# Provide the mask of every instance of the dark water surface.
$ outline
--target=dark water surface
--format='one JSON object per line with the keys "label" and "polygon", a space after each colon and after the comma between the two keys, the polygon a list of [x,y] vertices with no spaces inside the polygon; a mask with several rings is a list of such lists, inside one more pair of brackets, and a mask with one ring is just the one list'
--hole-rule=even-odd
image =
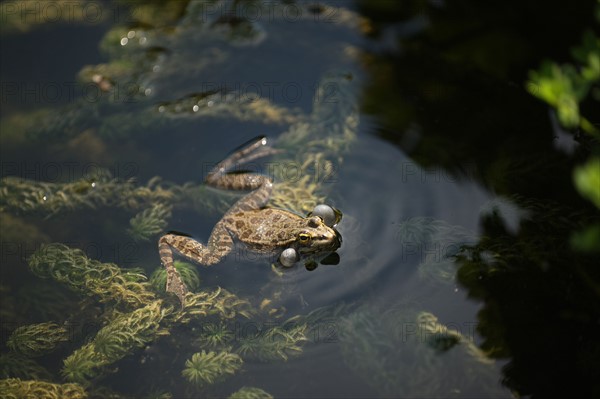
{"label": "dark water surface", "polygon": [[[543,57],[563,59],[580,35],[579,25],[591,24],[591,3],[573,11],[548,3],[547,17],[525,24],[527,13],[542,15],[532,6],[516,12],[498,4],[485,7],[389,2],[267,3],[173,1],[136,8],[125,2],[95,3],[105,13],[101,21],[65,17],[56,23],[40,10],[28,32],[6,24],[0,44],[2,90],[1,129],[2,188],[0,194],[2,359],[0,377],[80,384],[92,395],[103,398],[110,392],[138,397],[227,397],[243,387],[257,387],[276,397],[507,397],[565,392],[598,393],[599,272],[588,269],[594,258],[571,252],[568,234],[597,217],[598,212],[574,190],[570,177],[578,155],[563,148],[580,148],[569,133],[561,133],[566,146],[558,147],[550,111],[525,90],[527,71],[536,68]],[[119,315],[136,309],[115,303],[31,274],[27,260],[42,244],[59,243],[82,249],[90,259],[138,268],[148,276],[161,265],[155,242],[163,231],[181,231],[205,243],[221,214],[238,197],[199,186],[210,169],[239,145],[263,134],[286,153],[248,167],[266,174],[283,164],[288,172],[274,187],[295,187],[302,195],[305,174],[317,185],[315,193],[344,214],[338,228],[343,238],[338,265],[321,265],[310,273],[300,264],[278,276],[267,262],[240,248],[211,268],[198,267],[201,291],[222,287],[262,309],[249,318],[197,317],[187,324],[162,324],[165,334],[125,345],[124,354],[78,379],[66,373],[63,363]],[[72,328],[69,339],[39,358],[16,348],[10,334],[18,327],[52,321]],[[182,373],[187,359],[201,350],[239,354],[244,363],[234,372],[198,387]],[[157,187],[147,182],[157,175],[171,196],[159,199],[173,210],[137,236],[131,218],[156,204],[156,198],[130,198],[122,185]],[[299,351],[270,352],[279,338],[269,332],[306,324]],[[225,344],[210,346],[203,340],[209,327],[223,324],[231,337]],[[332,167],[313,176],[303,163],[313,150]],[[311,209],[310,199],[284,202],[301,215]],[[13,18],[24,3],[8,2],[2,18]],[[580,17],[572,26],[561,17],[563,11]],[[166,308],[172,299],[159,292]],[[240,348],[259,341],[249,353]],[[82,186],[58,189],[78,180]],[[115,188],[95,197],[103,186]]]}

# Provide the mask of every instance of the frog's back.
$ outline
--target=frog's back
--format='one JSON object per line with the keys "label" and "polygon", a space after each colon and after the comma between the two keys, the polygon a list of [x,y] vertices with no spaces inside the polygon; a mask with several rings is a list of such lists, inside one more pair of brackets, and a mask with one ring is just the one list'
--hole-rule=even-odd
{"label": "frog's back", "polygon": [[280,248],[284,248],[295,242],[298,232],[302,225],[303,218],[293,213],[284,210],[267,208],[263,209],[246,211],[230,214],[223,221],[227,230],[239,240],[255,251],[264,252],[272,251]]}

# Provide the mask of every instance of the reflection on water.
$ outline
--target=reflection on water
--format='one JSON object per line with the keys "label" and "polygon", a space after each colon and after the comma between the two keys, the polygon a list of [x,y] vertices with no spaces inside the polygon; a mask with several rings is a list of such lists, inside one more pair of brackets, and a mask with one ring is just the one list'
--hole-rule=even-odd
{"label": "reflection on water", "polygon": [[[566,151],[553,140],[558,119],[530,95],[534,89],[545,90],[553,84],[553,95],[566,95],[545,72],[539,73],[546,79],[539,87],[525,86],[525,81],[546,57],[564,60],[567,53],[578,54],[583,26],[594,26],[593,1],[570,11],[581,14],[580,24],[561,17],[571,7],[555,1],[533,9],[528,2],[509,8],[506,2],[467,5],[455,3],[439,9],[414,9],[416,2],[390,8],[385,2],[362,3],[363,11],[377,20],[380,35],[395,34],[402,46],[401,51],[369,52],[365,59],[371,77],[365,95],[365,109],[378,117],[380,136],[404,149],[425,168],[442,167],[454,175],[461,174],[464,165],[470,165],[474,182],[499,195],[482,208],[480,237],[458,253],[458,280],[472,298],[482,302],[483,308],[477,312],[477,331],[484,337],[480,347],[492,358],[509,360],[503,368],[502,383],[521,395],[554,396],[559,392],[570,395],[595,396],[599,391],[597,380],[598,348],[598,274],[595,264],[598,248],[598,208],[582,198],[596,198],[572,180],[574,166],[598,151],[591,126],[567,133],[576,150]],[[411,36],[389,24],[390,15],[414,16],[425,13],[432,25],[421,35]],[[582,115],[594,115],[590,107],[597,109],[597,97],[581,95],[580,99]],[[390,86],[396,96],[382,107],[381,100],[390,98]],[[566,119],[560,104],[556,105],[560,121]],[[589,56],[598,57],[596,44]],[[468,16],[477,13],[476,21]]]}
{"label": "reflection on water", "polygon": [[[174,1],[141,5],[106,4],[106,12],[127,17],[102,19],[89,26],[77,19],[81,31],[105,29],[99,52],[106,62],[81,68],[77,89],[66,101],[37,103],[33,112],[27,98],[7,95],[1,123],[2,183],[0,190],[2,270],[0,313],[2,326],[1,390],[41,389],[65,397],[133,395],[148,397],[375,397],[505,397],[556,392],[563,387],[588,393],[597,372],[598,277],[593,255],[572,250],[573,235],[598,219],[598,212],[573,189],[570,177],[577,158],[594,147],[590,141],[567,154],[554,146],[549,112],[520,85],[540,56],[556,54],[539,42],[570,45],[571,32],[566,25],[555,42],[538,31],[528,39],[529,28],[511,18],[515,26],[482,25],[463,32],[465,14],[453,5],[423,5],[419,2],[359,2],[363,16],[346,3],[323,5],[288,2],[226,2]],[[338,228],[343,238],[339,265],[322,265],[310,272],[300,266],[283,272],[269,268],[269,261],[241,248],[211,268],[178,263],[184,279],[195,290],[184,308],[164,292],[165,279],[154,242],[166,230],[184,231],[204,243],[221,215],[239,197],[206,188],[200,182],[224,155],[252,137],[267,134],[284,153],[248,166],[275,179],[272,205],[305,214],[321,201],[340,209],[344,216]],[[28,35],[44,43],[43,27],[60,31],[69,21],[36,22]],[[3,56],[3,82],[10,83],[22,61],[14,54]],[[513,15],[503,8],[473,8],[478,25],[495,14]],[[2,42],[18,40],[15,21]],[[496,51],[510,43],[515,52]],[[549,14],[561,7],[547,4]]]}

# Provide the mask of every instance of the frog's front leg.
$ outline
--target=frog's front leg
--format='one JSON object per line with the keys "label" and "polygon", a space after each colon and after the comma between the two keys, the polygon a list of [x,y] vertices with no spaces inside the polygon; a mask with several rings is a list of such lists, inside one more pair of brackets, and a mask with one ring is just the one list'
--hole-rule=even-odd
{"label": "frog's front leg", "polygon": [[208,266],[217,263],[231,251],[234,245],[231,237],[222,223],[218,223],[213,230],[206,246],[190,237],[170,233],[161,237],[158,242],[158,247],[161,260],[167,272],[166,292],[176,293],[183,305],[185,296],[188,290],[179,273],[174,266],[172,249],[174,249],[186,258],[195,262]]}

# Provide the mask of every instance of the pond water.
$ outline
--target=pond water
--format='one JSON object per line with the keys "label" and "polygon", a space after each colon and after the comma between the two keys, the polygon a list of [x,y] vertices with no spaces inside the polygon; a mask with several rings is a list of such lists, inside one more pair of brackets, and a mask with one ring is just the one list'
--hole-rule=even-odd
{"label": "pond water", "polygon": [[[173,1],[147,4],[80,2],[69,13],[62,2],[8,2],[3,5],[1,138],[2,186],[0,190],[2,359],[2,389],[14,389],[15,380],[61,384],[43,387],[66,396],[67,383],[77,384],[69,395],[85,390],[91,397],[230,397],[358,397],[508,397],[564,391],[599,392],[593,383],[599,351],[598,272],[588,268],[595,256],[571,251],[568,236],[598,218],[597,210],[574,190],[570,177],[581,146],[558,126],[552,112],[526,91],[527,70],[537,68],[542,57],[561,56],[582,32],[566,25],[557,50],[544,46],[556,33],[526,37],[531,29],[512,21],[494,31],[479,24],[504,9],[457,8],[440,3],[344,2],[307,3]],[[272,176],[276,182],[271,205],[305,215],[321,201],[340,210],[343,216],[337,227],[343,239],[337,264],[322,264],[310,272],[301,263],[286,271],[240,246],[214,267],[192,266],[200,281],[191,287],[207,304],[183,309],[158,285],[125,273],[131,267],[144,277],[162,269],[155,242],[167,231],[183,232],[204,244],[223,213],[240,195],[205,188],[201,183],[209,171],[230,152],[259,135],[283,152],[240,167]],[[456,26],[468,9],[472,14],[473,32]],[[248,303],[219,302],[225,294],[218,287]],[[139,288],[148,300],[122,299]],[[111,273],[99,271],[107,262],[116,264]],[[575,364],[569,371],[560,356]],[[516,54],[498,51],[512,45]]]}

